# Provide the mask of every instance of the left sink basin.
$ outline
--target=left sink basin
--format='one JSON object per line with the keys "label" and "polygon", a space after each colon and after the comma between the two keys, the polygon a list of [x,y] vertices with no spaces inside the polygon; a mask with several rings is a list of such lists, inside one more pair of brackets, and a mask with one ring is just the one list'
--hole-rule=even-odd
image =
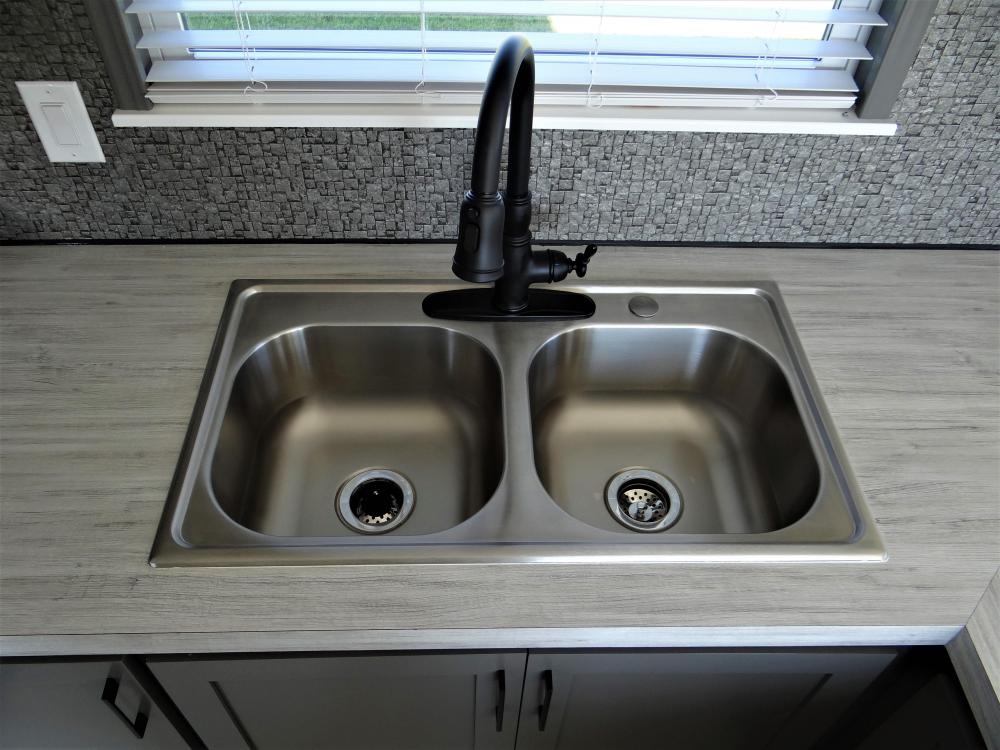
{"label": "left sink basin", "polygon": [[[235,373],[213,448],[206,456],[215,500],[231,519],[253,531],[281,537],[352,536],[357,532],[380,533],[402,512],[404,490],[418,500],[400,524],[391,526],[392,533],[427,534],[456,526],[487,503],[502,474],[500,378],[496,363],[481,345],[458,332],[432,327],[311,325],[277,334],[252,350]],[[344,506],[333,513],[338,491],[357,477],[354,504],[346,494]],[[367,486],[370,495],[365,509],[362,493]]]}

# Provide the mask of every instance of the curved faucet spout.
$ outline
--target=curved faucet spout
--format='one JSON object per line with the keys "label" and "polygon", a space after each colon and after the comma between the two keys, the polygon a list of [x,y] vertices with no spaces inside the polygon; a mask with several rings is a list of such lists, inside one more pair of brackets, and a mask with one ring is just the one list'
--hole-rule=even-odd
{"label": "curved faucet spout", "polygon": [[[475,142],[471,188],[464,196],[460,215],[459,236],[452,267],[458,277],[468,281],[485,282],[499,280],[503,274],[505,262],[504,243],[505,225],[515,224],[519,235],[526,235],[530,219],[530,193],[528,189],[534,90],[534,55],[530,44],[525,37],[513,36],[506,40],[495,56],[483,94]],[[508,208],[499,190],[499,179],[503,137],[509,109],[511,113],[508,172]]]}
{"label": "curved faucet spout", "polygon": [[[451,270],[461,279],[473,282],[496,282],[491,305],[504,316],[526,312],[530,306],[529,285],[563,280],[572,270],[582,277],[592,252],[572,260],[560,251],[533,252],[531,246],[531,195],[529,187],[535,75],[534,54],[530,43],[524,36],[512,36],[501,45],[495,56],[483,94],[475,140],[471,186],[463,198],[459,221],[459,235]],[[498,188],[504,133],[509,111],[510,129],[508,145],[508,183],[505,193]]]}
{"label": "curved faucet spout", "polygon": [[485,195],[495,194],[498,190],[503,137],[509,108],[511,117],[508,156],[508,194],[514,196],[528,192],[530,169],[530,151],[533,115],[535,71],[533,51],[529,41],[523,36],[512,36],[499,48],[492,65],[482,99],[476,134],[471,186],[473,192]]}

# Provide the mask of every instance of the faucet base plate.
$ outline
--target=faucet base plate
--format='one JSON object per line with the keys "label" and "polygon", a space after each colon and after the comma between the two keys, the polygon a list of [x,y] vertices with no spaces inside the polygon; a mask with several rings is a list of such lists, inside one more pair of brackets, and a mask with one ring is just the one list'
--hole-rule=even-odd
{"label": "faucet base plate", "polygon": [[592,316],[596,308],[594,301],[583,293],[543,289],[529,289],[528,294],[528,303],[522,310],[515,312],[504,311],[495,306],[493,299],[493,289],[472,289],[451,290],[429,294],[423,300],[422,307],[425,314],[432,318],[440,319],[474,321],[533,321],[551,321],[584,319]]}

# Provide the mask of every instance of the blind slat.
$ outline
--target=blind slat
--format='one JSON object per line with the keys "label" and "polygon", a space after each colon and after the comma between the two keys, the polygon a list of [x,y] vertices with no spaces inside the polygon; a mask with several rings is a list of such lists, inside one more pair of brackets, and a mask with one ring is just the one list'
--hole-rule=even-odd
{"label": "blind slat", "polygon": [[[854,95],[849,93],[786,92],[777,98],[746,92],[642,89],[597,89],[597,94],[543,87],[536,92],[535,105],[586,106],[599,99],[603,106],[672,107],[706,106],[713,107],[824,109],[847,109],[854,103]],[[254,91],[252,95],[254,103],[297,104],[311,103],[322,104],[394,104],[427,103],[426,97],[409,86],[384,87],[376,89],[348,84],[323,83],[288,83]],[[248,98],[244,83],[211,82],[206,84],[178,83],[159,83],[150,88],[148,96],[155,103],[175,103],[247,104]],[[434,104],[480,105],[483,86],[458,84],[449,86],[441,85],[433,94]]]}
{"label": "blind slat", "polygon": [[[865,46],[855,41],[840,39],[818,40],[780,39],[774,40],[697,37],[650,37],[602,35],[598,48],[601,54],[629,54],[734,57],[774,57],[778,58],[871,60],[871,56]],[[356,50],[420,50],[422,41],[428,50],[471,50],[492,53],[510,34],[503,32],[472,32],[430,31],[423,35],[418,31],[362,31],[271,30],[247,32],[245,46],[261,51],[267,49],[303,49],[321,51]],[[243,36],[235,30],[186,30],[182,31],[157,31],[143,34],[137,46],[143,49],[179,48],[201,48],[241,50],[244,44]],[[532,45],[537,52],[588,52],[594,48],[593,34],[531,33]]]}
{"label": "blind slat", "polygon": [[[593,85],[723,89],[767,89],[800,91],[857,92],[856,83],[850,75],[840,70],[762,69],[727,67],[668,66],[606,62],[594,69]],[[418,55],[410,59],[374,59],[370,53],[359,53],[356,60],[311,60],[307,66],[296,60],[259,60],[254,63],[254,79],[268,82],[297,81],[361,82],[369,81],[415,83],[420,80],[421,68]],[[147,75],[147,82],[248,81],[247,64],[241,60],[168,60],[155,62]],[[423,67],[423,80],[430,82],[465,83],[480,83],[486,78],[491,62],[487,59],[458,55],[428,60]],[[588,85],[591,81],[592,66],[587,60],[554,58],[538,68],[536,80],[539,85]]]}
{"label": "blind slat", "polygon": [[[513,1],[497,3],[473,2],[465,0],[409,0],[266,0],[240,0],[240,10],[249,13],[267,12],[384,13],[432,14],[596,16],[601,14],[601,4],[558,0],[541,0],[537,2]],[[714,6],[710,1],[688,6],[675,6],[620,2],[616,1],[603,3],[603,15],[607,17],[641,17],[667,19],[757,21],[885,26],[886,22],[874,11],[854,9],[783,9],[779,11],[752,7]],[[134,0],[125,10],[129,13],[174,13],[215,12],[233,14],[233,0]]]}

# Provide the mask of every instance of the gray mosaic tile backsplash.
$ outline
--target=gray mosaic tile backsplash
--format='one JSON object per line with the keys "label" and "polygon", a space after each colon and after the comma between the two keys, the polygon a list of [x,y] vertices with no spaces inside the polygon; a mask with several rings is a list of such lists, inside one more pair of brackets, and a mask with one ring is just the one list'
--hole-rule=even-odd
{"label": "gray mosaic tile backsplash", "polygon": [[[3,0],[0,13],[0,238],[17,240],[305,238],[440,239],[454,236],[457,205],[468,176],[473,143],[471,130],[327,129],[116,129],[111,126],[112,99],[87,16],[79,0]],[[648,241],[897,243],[994,243],[1000,241],[1000,0],[943,0],[896,106],[902,133],[899,137],[539,131],[534,139],[535,236],[545,239]],[[98,165],[49,164],[14,86],[14,80],[77,79],[95,121],[108,161]]]}

